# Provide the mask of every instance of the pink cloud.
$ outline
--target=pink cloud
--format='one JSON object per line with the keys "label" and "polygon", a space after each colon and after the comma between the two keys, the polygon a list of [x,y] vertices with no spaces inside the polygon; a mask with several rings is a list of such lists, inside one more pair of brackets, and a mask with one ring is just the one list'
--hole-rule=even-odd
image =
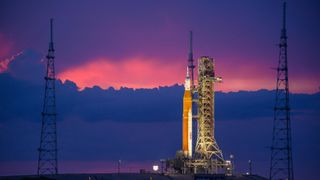
{"label": "pink cloud", "polygon": [[2,60],[0,60],[0,73],[7,71],[9,63],[15,59],[17,57],[23,54],[23,52],[20,52],[10,57],[6,58]]}
{"label": "pink cloud", "polygon": [[[255,63],[245,63],[246,61],[242,59],[235,57],[226,58],[220,59],[216,62],[216,66],[217,76],[222,76],[223,82],[215,86],[217,90],[226,92],[244,90],[252,91],[262,89],[266,89],[271,90],[276,88],[276,69],[272,68],[275,64],[271,61],[264,60],[262,61],[258,61]],[[289,69],[289,86],[290,92],[297,93],[312,93],[319,92],[319,84],[320,86],[319,78],[316,74],[300,73],[291,73],[292,69]]]}
{"label": "pink cloud", "polygon": [[1,73],[7,70],[8,66],[9,63],[15,58],[14,56],[10,57],[7,57],[13,52],[11,52],[13,48],[14,43],[10,40],[2,33],[0,31],[0,73]]}
{"label": "pink cloud", "polygon": [[[156,59],[140,58],[135,58],[117,61],[106,58],[100,58],[92,60],[85,64],[70,68],[58,74],[58,78],[64,81],[68,79],[75,82],[81,89],[97,85],[103,88],[114,87],[118,90],[120,87],[139,88],[153,88],[161,86],[166,86],[183,83],[186,71],[186,66],[181,60],[180,62],[173,60],[169,64]],[[215,87],[216,90],[226,92],[244,90],[274,89],[276,82],[276,72],[270,68],[271,65],[262,63],[258,64],[245,64],[241,63],[237,64],[230,64],[230,62],[243,62],[235,59],[231,61],[221,59],[216,62],[216,75],[223,77],[223,83],[219,83]],[[313,93],[319,91],[318,86],[318,80],[314,77],[301,76],[293,74],[290,78],[290,91],[293,92]]]}
{"label": "pink cloud", "polygon": [[160,61],[154,59],[138,58],[134,58],[122,61],[113,61],[109,59],[105,58],[101,58],[93,60],[88,63],[75,67],[66,70],[58,74],[58,78],[64,81],[68,79],[73,81],[81,88],[87,87],[91,87],[97,85],[103,88],[107,88],[111,86],[117,88],[123,87],[138,88],[152,88],[161,86],[172,85],[176,83],[182,83],[184,79],[185,70],[183,64],[174,63],[166,64]]}

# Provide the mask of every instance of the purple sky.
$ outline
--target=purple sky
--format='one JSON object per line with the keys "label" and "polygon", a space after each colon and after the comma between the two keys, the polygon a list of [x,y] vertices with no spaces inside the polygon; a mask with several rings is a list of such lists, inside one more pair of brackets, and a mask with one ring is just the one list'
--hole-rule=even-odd
{"label": "purple sky", "polygon": [[[254,161],[254,171],[264,176],[268,175],[269,161],[269,151],[266,147],[271,144],[271,138],[274,92],[264,91],[224,93],[230,91],[268,89],[274,89],[276,72],[271,69],[277,66],[279,51],[278,47],[281,23],[281,0],[205,1],[186,1],[170,0],[154,1],[144,0],[91,1],[61,0],[49,1],[31,0],[27,1],[9,0],[1,0],[0,5],[0,85],[0,174],[35,174],[35,165],[40,129],[40,114],[43,101],[43,82],[44,68],[43,57],[47,54],[49,34],[49,18],[54,17],[54,35],[57,76],[62,80],[71,79],[82,91],[78,90],[73,82],[57,83],[58,124],[61,172],[93,172],[114,171],[114,162],[121,158],[128,166],[149,167],[156,159],[172,157],[180,147],[182,99],[183,91],[182,86],[174,86],[157,89],[144,89],[136,91],[123,88],[119,90],[109,89],[103,90],[112,86],[117,89],[122,86],[137,88],[148,88],[183,83],[185,77],[189,29],[194,31],[194,54],[196,59],[203,55],[212,56],[216,61],[216,70],[218,75],[223,77],[223,83],[218,85],[218,90],[225,91],[217,93],[216,108],[217,138],[226,158],[231,153],[236,155],[238,172],[246,172],[248,158]],[[315,0],[303,1],[292,0],[288,3],[289,69],[290,90],[295,93],[290,100],[292,104],[292,113],[294,161],[297,177],[307,177],[316,180],[320,146],[316,143],[319,139],[319,95],[320,63],[319,59],[320,3]],[[101,87],[88,88],[96,85]]]}
{"label": "purple sky", "polygon": [[[175,83],[183,83],[187,54],[188,30],[194,30],[194,48],[195,60],[203,55],[208,55],[216,59],[216,72],[224,78],[224,83],[217,88],[224,91],[255,90],[263,88],[273,89],[275,85],[275,72],[270,68],[277,67],[278,49],[276,45],[279,41],[281,22],[281,0],[259,1],[252,0],[242,1],[107,1],[14,1],[1,1],[0,55],[1,59],[5,59],[25,49],[33,49],[44,55],[47,50],[49,17],[55,18],[54,37],[56,45],[56,64],[58,77],[63,80],[69,79],[75,82],[82,88],[98,85],[104,88],[125,86],[137,88],[142,87],[156,87],[160,85],[171,85]],[[318,48],[320,39],[318,34],[320,30],[319,17],[319,2],[313,0],[309,2],[294,0],[289,2],[288,10],[289,62],[290,86],[292,91],[313,93],[319,90],[320,65]]]}

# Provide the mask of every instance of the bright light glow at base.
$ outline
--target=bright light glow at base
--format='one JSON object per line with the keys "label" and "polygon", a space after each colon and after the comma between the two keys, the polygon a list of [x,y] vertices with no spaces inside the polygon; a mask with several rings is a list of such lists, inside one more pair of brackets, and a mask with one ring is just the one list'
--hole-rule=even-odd
{"label": "bright light glow at base", "polygon": [[154,171],[158,171],[159,170],[159,166],[157,165],[153,165],[153,169]]}

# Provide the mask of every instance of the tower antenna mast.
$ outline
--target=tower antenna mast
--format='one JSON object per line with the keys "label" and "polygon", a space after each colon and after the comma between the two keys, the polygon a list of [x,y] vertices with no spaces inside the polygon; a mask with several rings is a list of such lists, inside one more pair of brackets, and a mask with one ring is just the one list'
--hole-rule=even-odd
{"label": "tower antenna mast", "polygon": [[271,162],[269,178],[271,180],[285,179],[290,180],[294,180],[293,173],[292,148],[291,137],[291,125],[290,116],[289,93],[288,75],[287,56],[287,43],[286,20],[286,1],[283,4],[283,26],[281,31],[280,42],[279,46],[280,50],[277,72],[276,95],[274,110],[273,134],[272,138],[271,155]]}
{"label": "tower antenna mast", "polygon": [[50,19],[50,37],[49,48],[47,56],[46,55],[47,61],[47,66],[45,78],[45,91],[43,108],[42,115],[41,133],[40,142],[40,146],[38,149],[39,153],[38,162],[37,175],[54,174],[58,174],[57,146],[57,141],[56,112],[55,87],[55,75],[54,60],[55,56],[54,55],[53,32],[53,19]]}

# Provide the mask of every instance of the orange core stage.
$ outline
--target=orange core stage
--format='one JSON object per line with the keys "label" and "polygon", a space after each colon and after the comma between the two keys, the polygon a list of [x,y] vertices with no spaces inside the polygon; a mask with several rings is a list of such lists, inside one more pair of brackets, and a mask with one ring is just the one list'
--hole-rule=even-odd
{"label": "orange core stage", "polygon": [[187,69],[187,74],[185,82],[185,90],[183,100],[183,131],[182,138],[183,136],[182,148],[183,154],[188,157],[192,157],[192,94],[190,88],[190,79],[188,70]]}

